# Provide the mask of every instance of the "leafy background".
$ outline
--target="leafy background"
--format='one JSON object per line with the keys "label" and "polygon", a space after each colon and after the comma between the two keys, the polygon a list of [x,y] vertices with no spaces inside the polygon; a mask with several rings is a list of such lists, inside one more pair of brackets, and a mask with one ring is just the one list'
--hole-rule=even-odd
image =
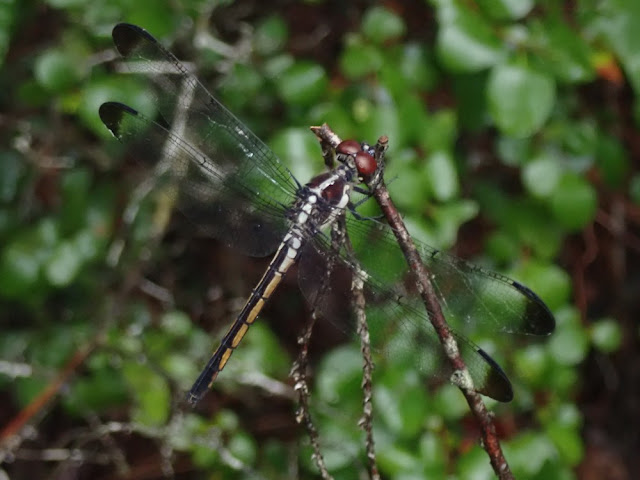
{"label": "leafy background", "polygon": [[[341,2],[165,1],[148,2],[54,0],[23,2],[13,0],[0,4],[0,320],[0,372],[2,475],[12,478],[312,478],[316,475],[304,432],[295,422],[295,403],[287,374],[297,350],[296,336],[308,315],[292,274],[232,360],[216,386],[194,413],[181,408],[182,396],[210,353],[214,336],[223,332],[269,260],[246,258],[194,233],[188,223],[145,195],[143,179],[126,159],[126,148],[114,141],[99,121],[96,110],[103,101],[116,99],[138,107],[146,101],[142,83],[119,73],[109,33],[116,22],[126,21],[144,26],[181,58],[198,66],[198,75],[304,180],[320,170],[319,146],[306,127],[326,121],[343,137],[373,140],[385,133],[392,139],[388,172],[392,194],[417,237],[519,279],[541,295],[557,316],[557,331],[548,341],[524,345],[492,344],[497,357],[515,382],[516,400],[507,406],[491,403],[509,462],[518,478],[637,478],[640,442],[637,313],[640,192],[637,94],[640,89],[640,4],[633,0],[521,0]],[[410,369],[391,364],[382,366],[376,389],[378,460],[385,478],[493,478],[461,395],[452,387],[426,389]],[[315,341],[313,401],[329,468],[336,478],[356,478],[364,469],[361,431],[341,415],[356,415],[360,404],[358,350],[319,336]]]}

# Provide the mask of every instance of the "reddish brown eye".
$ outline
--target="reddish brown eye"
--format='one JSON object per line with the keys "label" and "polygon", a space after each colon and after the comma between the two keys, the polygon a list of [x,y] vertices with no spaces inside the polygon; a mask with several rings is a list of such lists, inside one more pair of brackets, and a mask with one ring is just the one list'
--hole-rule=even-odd
{"label": "reddish brown eye", "polygon": [[357,141],[353,140],[344,140],[336,147],[336,151],[338,154],[353,155],[361,151],[361,146]]}
{"label": "reddish brown eye", "polygon": [[373,156],[367,153],[361,151],[356,154],[355,159],[355,163],[359,174],[365,177],[369,176],[375,173],[377,167],[377,163]]}

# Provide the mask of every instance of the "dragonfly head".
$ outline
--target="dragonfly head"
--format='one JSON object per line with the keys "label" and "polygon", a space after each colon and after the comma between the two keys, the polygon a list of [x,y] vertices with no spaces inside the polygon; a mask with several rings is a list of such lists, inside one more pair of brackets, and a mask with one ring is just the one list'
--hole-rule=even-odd
{"label": "dragonfly head", "polygon": [[336,155],[339,162],[352,168],[356,172],[358,177],[361,181],[365,181],[377,172],[377,163],[373,155],[369,151],[368,144],[361,144],[354,140],[343,140],[336,148]]}

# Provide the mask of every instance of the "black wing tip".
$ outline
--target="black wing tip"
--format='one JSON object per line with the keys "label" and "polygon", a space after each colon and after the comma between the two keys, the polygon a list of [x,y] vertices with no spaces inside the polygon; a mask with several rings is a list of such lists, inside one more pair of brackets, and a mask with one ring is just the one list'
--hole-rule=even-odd
{"label": "black wing tip", "polygon": [[485,380],[485,384],[483,388],[478,388],[478,392],[500,402],[507,403],[512,401],[514,396],[512,384],[504,371],[498,363],[487,353],[482,348],[478,348],[476,353],[480,354],[491,367],[489,375]]}
{"label": "black wing tip", "polygon": [[120,138],[120,129],[122,118],[124,113],[137,116],[138,112],[134,109],[126,105],[119,102],[114,102],[110,101],[102,104],[99,109],[99,115],[101,120],[104,124],[112,133],[115,137]]}
{"label": "black wing tip", "polygon": [[115,45],[118,51],[121,55],[126,57],[133,50],[134,50],[142,37],[156,43],[156,39],[145,29],[136,25],[128,23],[119,23],[112,29],[112,37]]}
{"label": "black wing tip", "polygon": [[530,289],[516,281],[513,281],[513,286],[517,289],[524,295],[534,301],[528,307],[526,314],[527,318],[530,320],[527,325],[529,328],[528,333],[535,335],[548,336],[554,332],[556,323],[553,315],[549,308],[539,296]]}

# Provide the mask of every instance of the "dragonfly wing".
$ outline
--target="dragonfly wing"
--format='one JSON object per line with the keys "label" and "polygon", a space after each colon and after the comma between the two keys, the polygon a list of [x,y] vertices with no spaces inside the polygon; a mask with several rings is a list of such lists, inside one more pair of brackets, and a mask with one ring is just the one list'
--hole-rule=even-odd
{"label": "dragonfly wing", "polygon": [[229,181],[229,174],[219,172],[218,164],[212,162],[208,156],[183,139],[174,135],[167,126],[151,120],[126,105],[109,101],[100,107],[100,116],[103,122],[116,137],[123,142],[135,141],[147,150],[163,145],[168,148],[154,156],[148,150],[138,157],[141,161],[161,154],[166,162],[156,166],[153,177],[154,186],[159,194],[169,199],[204,233],[224,241],[229,245],[255,256],[268,255],[276,249],[287,230],[283,207],[276,205],[264,198],[254,196],[239,185]]}
{"label": "dragonfly wing", "polygon": [[[425,265],[447,321],[454,329],[462,333],[470,331],[490,334],[499,333],[542,336],[551,334],[556,326],[553,315],[543,301],[528,288],[505,276],[488,270],[414,240],[416,246]],[[382,285],[406,284],[406,296],[411,297],[418,293],[411,288],[410,274],[404,256],[390,227],[379,222],[347,218],[347,228],[359,260],[367,272],[378,279]]]}
{"label": "dragonfly wing", "polygon": [[120,140],[138,139],[156,158],[156,173],[172,182],[176,190],[168,194],[179,200],[179,208],[198,226],[231,246],[253,255],[265,255],[274,251],[285,233],[284,208],[292,202],[298,186],[288,170],[268,147],[212,96],[193,74],[144,29],[130,24],[117,24],[113,31],[114,43],[132,72],[144,74],[148,79],[158,112],[157,121],[150,121],[134,109],[112,102],[103,105],[100,110],[101,119]]}
{"label": "dragonfly wing", "polygon": [[[349,336],[357,335],[352,303],[353,294],[351,290],[355,274],[363,281],[366,304],[367,321],[374,352],[382,358],[392,358],[397,362],[404,358],[410,364],[424,373],[426,377],[448,382],[453,371],[449,361],[422,304],[415,296],[410,294],[403,282],[393,282],[376,277],[371,268],[361,271],[358,263],[354,262],[344,250],[337,251],[326,236],[319,235],[306,246],[301,256],[299,270],[300,286],[311,308],[321,317],[330,321]],[[453,331],[477,391],[500,401],[511,401],[513,393],[510,381],[498,364],[483,350],[465,337]],[[396,244],[395,251],[402,255]]]}

